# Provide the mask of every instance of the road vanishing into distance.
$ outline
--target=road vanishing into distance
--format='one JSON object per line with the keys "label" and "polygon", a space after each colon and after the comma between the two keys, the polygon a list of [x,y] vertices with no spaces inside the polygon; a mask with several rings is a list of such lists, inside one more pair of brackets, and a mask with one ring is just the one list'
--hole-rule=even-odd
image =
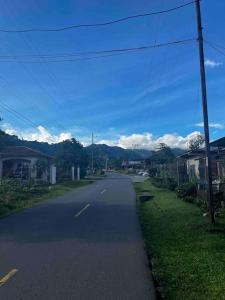
{"label": "road vanishing into distance", "polygon": [[68,300],[72,299],[81,300],[150,300],[155,299],[154,287],[149,269],[135,207],[135,194],[130,177],[111,173],[106,178],[88,186],[76,189],[62,196],[0,220],[0,300]]}

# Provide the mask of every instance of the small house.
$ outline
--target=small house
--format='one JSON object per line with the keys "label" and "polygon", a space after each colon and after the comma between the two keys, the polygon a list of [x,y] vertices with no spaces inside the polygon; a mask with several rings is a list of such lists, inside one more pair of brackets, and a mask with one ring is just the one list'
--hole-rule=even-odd
{"label": "small house", "polygon": [[11,147],[7,147],[0,152],[0,178],[16,178],[22,180],[27,181],[31,179],[36,180],[40,180],[46,182],[54,183],[55,171],[56,171],[53,162],[53,157],[34,149],[22,146],[13,146]]}
{"label": "small house", "polygon": [[[197,150],[189,151],[177,157],[177,175],[179,184],[185,183],[194,179],[200,184],[204,185],[207,181],[206,180],[206,166],[205,149],[199,149]],[[210,148],[212,168],[212,179],[215,184],[223,182],[223,180],[225,177],[225,137],[210,143]]]}

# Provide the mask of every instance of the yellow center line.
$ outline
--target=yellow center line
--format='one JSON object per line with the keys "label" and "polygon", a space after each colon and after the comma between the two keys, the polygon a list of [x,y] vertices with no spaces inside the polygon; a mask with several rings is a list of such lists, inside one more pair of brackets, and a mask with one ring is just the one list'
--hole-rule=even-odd
{"label": "yellow center line", "polygon": [[75,216],[75,217],[79,217],[90,205],[89,202],[85,207],[80,210]]}
{"label": "yellow center line", "polygon": [[6,282],[18,272],[18,269],[12,269],[9,273],[2,278],[0,280],[0,286],[4,285]]}

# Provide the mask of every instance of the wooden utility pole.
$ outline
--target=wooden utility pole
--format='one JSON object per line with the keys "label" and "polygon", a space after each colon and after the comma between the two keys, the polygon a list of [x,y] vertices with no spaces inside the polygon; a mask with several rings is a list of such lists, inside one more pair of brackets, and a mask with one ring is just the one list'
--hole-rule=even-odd
{"label": "wooden utility pole", "polygon": [[92,131],[92,150],[91,155],[92,155],[91,160],[91,164],[92,176],[94,173],[94,135]]}
{"label": "wooden utility pole", "polygon": [[207,191],[208,201],[210,220],[212,224],[215,224],[214,207],[213,199],[212,176],[212,168],[210,148],[209,132],[208,115],[207,101],[206,80],[205,72],[204,55],[203,39],[202,28],[201,13],[200,0],[196,0],[196,11],[197,19],[198,41],[199,47],[200,69],[201,81],[202,99],[203,115],[204,123],[205,145],[206,163],[207,185]]}

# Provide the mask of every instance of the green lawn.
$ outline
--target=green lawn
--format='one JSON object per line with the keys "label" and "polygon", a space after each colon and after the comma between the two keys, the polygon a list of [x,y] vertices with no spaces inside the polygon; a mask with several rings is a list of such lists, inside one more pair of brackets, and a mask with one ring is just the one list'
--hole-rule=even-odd
{"label": "green lawn", "polygon": [[187,203],[176,197],[176,193],[163,189],[154,187],[149,181],[134,184],[138,196],[144,191],[150,191],[150,194],[154,196],[154,199],[141,205],[138,199],[138,209],[146,245],[147,252],[151,262],[153,274],[156,280],[159,291],[163,299],[180,300],[218,300],[225,299],[225,218],[221,217],[217,219],[217,224],[215,228],[211,227],[208,222],[208,218],[202,216],[202,212],[197,206]]}
{"label": "green lawn", "polygon": [[25,191],[21,190],[22,191],[10,191],[10,190],[0,194],[0,217],[6,216],[12,213],[17,212],[25,208],[28,208],[47,200],[64,194],[76,188],[80,187],[85,186],[93,182],[89,180],[82,180],[78,182],[71,182],[62,184],[58,184],[53,186],[49,189],[48,187],[42,186],[38,187],[37,189]]}

